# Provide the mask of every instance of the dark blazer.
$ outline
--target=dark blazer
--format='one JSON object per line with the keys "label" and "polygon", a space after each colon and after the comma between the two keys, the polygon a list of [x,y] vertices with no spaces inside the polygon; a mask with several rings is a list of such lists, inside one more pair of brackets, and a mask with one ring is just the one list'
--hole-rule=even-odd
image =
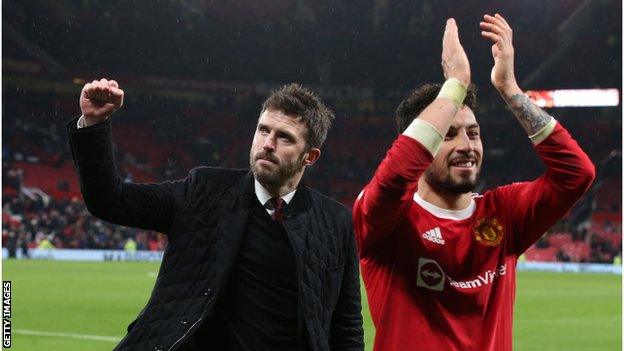
{"label": "dark blazer", "polygon": [[[135,320],[128,327],[128,333],[114,350],[166,350],[189,349],[189,345],[183,346],[202,325],[208,326],[223,293],[234,265],[238,248],[247,226],[255,196],[253,185],[253,176],[250,171],[207,167],[193,168],[185,179],[155,184],[124,183],[118,176],[114,162],[110,121],[80,129],[76,128],[77,119],[72,119],[67,126],[73,158],[79,173],[81,189],[86,206],[93,215],[111,223],[161,232],[168,235],[169,243],[163,258],[156,283],[148,303]],[[292,201],[285,208],[283,224],[295,252],[298,284],[300,298],[298,310],[300,334],[310,350],[363,350],[363,334],[360,297],[358,257],[355,248],[350,211],[339,203],[301,184]]]}

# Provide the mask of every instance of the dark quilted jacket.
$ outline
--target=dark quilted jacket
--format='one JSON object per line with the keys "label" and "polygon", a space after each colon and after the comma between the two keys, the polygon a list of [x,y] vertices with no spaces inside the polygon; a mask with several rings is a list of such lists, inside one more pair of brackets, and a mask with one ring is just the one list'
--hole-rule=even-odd
{"label": "dark quilted jacket", "polygon": [[[123,183],[117,174],[113,157],[110,121],[78,130],[75,118],[67,124],[72,153],[79,173],[81,188],[85,203],[92,215],[112,223],[166,233],[169,241],[151,297],[135,321],[128,326],[128,333],[114,350],[172,350],[193,348],[184,344],[205,321],[210,320],[225,288],[234,264],[237,248],[245,231],[255,195],[253,189],[253,177],[249,171],[206,167],[194,168],[184,180],[152,184]],[[295,251],[300,298],[299,302],[300,332],[310,350],[363,350],[363,340],[358,267],[350,211],[335,201],[301,185],[292,201],[285,209],[284,226]]]}

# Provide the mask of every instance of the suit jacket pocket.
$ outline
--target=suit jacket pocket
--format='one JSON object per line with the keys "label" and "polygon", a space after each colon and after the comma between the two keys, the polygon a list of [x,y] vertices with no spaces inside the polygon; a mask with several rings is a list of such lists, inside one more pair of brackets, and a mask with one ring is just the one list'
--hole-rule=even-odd
{"label": "suit jacket pocket", "polygon": [[338,299],[343,279],[344,264],[341,265],[324,269],[323,274],[323,285],[322,290],[323,292],[322,297],[322,301],[325,308],[329,311],[333,311],[334,308]]}

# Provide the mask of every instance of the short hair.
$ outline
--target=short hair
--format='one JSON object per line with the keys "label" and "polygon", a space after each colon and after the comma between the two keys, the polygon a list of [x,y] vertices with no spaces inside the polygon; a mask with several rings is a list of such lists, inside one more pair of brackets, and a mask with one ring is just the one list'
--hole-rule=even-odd
{"label": "short hair", "polygon": [[262,113],[269,109],[279,111],[289,116],[295,116],[303,121],[308,129],[305,137],[308,148],[320,148],[326,139],[327,133],[335,117],[333,112],[326,106],[316,94],[296,83],[290,83],[276,90],[272,91],[270,95],[264,102],[262,108]]}
{"label": "short hair", "polygon": [[[399,133],[403,133],[404,131],[410,124],[425,108],[435,100],[443,84],[436,83],[431,84],[424,84],[412,91],[409,96],[400,103],[396,111],[396,121]],[[477,89],[476,85],[472,84],[468,88],[466,97],[464,100],[464,105],[475,111],[478,105],[476,95]]]}

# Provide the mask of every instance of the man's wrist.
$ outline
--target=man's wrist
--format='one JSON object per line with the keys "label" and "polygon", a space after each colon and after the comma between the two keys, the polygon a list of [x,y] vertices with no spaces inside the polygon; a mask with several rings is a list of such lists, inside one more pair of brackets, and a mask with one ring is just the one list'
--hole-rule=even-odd
{"label": "man's wrist", "polygon": [[515,82],[513,83],[504,85],[500,87],[497,87],[497,89],[503,98],[507,101],[509,101],[512,96],[520,94],[524,94],[524,93]]}
{"label": "man's wrist", "polygon": [[85,127],[84,115],[81,115],[77,121],[77,129],[80,129]]}
{"label": "man's wrist", "polygon": [[456,78],[450,78],[447,79],[441,88],[436,98],[441,98],[449,100],[453,102],[458,108],[462,106],[467,93],[467,86],[463,82]]}
{"label": "man's wrist", "polygon": [[98,121],[95,121],[89,120],[83,115],[81,115],[77,122],[77,128],[79,129],[92,126],[95,125],[105,122],[109,117],[108,116],[102,120]]}

